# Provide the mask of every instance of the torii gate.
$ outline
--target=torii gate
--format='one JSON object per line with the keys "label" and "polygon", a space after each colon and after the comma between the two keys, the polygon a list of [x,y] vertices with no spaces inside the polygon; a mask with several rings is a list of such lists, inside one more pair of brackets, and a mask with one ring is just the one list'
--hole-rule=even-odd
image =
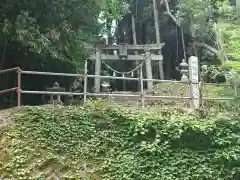
{"label": "torii gate", "polygon": [[[100,77],[102,60],[124,60],[141,61],[145,61],[147,79],[152,79],[152,65],[151,61],[159,61],[161,66],[163,66],[163,57],[161,53],[161,50],[164,45],[164,43],[159,43],[161,44],[156,44],[136,45],[121,44],[117,45],[104,45],[96,47],[96,51],[95,55],[91,55],[89,59],[95,61],[95,75],[99,75]],[[100,78],[95,78],[94,81],[94,88],[95,92],[100,92]],[[151,81],[147,81],[147,86],[149,90],[153,88],[153,82]],[[104,52],[105,51],[113,51],[111,52],[117,51],[118,53],[119,54],[109,55]],[[160,79],[163,80],[164,76],[163,72],[160,72]],[[130,55],[128,54],[128,50],[134,51],[134,55]],[[145,56],[140,55],[139,51],[143,51],[145,54]],[[153,54],[153,52],[151,51],[155,51],[159,54]]]}

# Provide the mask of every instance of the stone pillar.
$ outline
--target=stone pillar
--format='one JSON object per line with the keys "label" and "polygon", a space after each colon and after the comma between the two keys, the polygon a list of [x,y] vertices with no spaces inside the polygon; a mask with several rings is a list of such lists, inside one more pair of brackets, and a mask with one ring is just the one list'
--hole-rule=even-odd
{"label": "stone pillar", "polygon": [[189,75],[190,87],[190,91],[192,99],[191,104],[192,108],[199,108],[200,104],[200,98],[199,81],[199,64],[198,57],[194,56],[191,56],[189,59]]}
{"label": "stone pillar", "polygon": [[52,103],[54,100],[54,95],[50,95],[50,99],[49,103]]}
{"label": "stone pillar", "polygon": [[[158,62],[159,68],[160,80],[164,80],[164,71],[163,64],[163,60],[161,60]],[[161,51],[159,51],[159,55],[161,55]]]}
{"label": "stone pillar", "polygon": [[61,96],[59,95],[57,95],[57,101],[60,102],[61,100]]}
{"label": "stone pillar", "polygon": [[[151,55],[150,51],[146,51],[145,54],[145,59],[146,73],[147,79],[151,79],[153,78],[152,75],[152,70],[151,59]],[[148,80],[147,82],[147,86],[148,90],[152,90],[153,86],[153,82],[152,80]]]}

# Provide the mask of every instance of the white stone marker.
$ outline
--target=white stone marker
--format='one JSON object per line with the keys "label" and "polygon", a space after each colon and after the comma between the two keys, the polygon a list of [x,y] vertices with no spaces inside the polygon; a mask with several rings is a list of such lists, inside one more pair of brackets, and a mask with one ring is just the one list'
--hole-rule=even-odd
{"label": "white stone marker", "polygon": [[199,66],[198,57],[194,56],[191,56],[189,59],[189,72],[190,88],[190,95],[193,99],[192,98],[191,104],[192,108],[199,108],[200,104],[200,100],[199,98],[200,94],[199,89]]}

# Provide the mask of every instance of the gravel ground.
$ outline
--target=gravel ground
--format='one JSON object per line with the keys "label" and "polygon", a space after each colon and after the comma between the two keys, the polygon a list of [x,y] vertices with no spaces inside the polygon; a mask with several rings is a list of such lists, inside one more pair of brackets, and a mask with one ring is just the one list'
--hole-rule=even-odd
{"label": "gravel ground", "polygon": [[4,110],[0,110],[0,128],[1,128],[8,125],[8,124],[12,123],[11,117],[15,115],[15,114],[19,112],[20,108],[15,107],[13,108],[6,109]]}

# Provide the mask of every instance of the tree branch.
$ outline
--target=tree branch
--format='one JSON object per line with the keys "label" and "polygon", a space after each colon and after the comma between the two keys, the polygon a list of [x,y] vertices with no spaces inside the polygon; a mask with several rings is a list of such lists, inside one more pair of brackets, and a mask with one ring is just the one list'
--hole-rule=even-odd
{"label": "tree branch", "polygon": [[170,10],[168,0],[163,0],[163,1],[165,5],[166,11],[167,13],[176,24],[178,26],[180,26],[180,22],[173,16]]}
{"label": "tree branch", "polygon": [[[218,58],[221,58],[221,53],[216,48],[212,47],[211,46],[204,43],[199,42],[195,41],[194,43],[196,43],[194,44],[200,47],[203,47],[207,49],[212,52],[218,56]],[[164,2],[166,10],[166,12],[176,24],[179,28],[181,23],[173,16],[173,15],[170,10],[168,0],[161,0]]]}
{"label": "tree branch", "polygon": [[203,47],[207,49],[212,52],[218,56],[221,56],[219,51],[215,48],[214,48],[211,46],[204,43],[202,43],[197,41],[193,42],[196,43],[194,44],[200,47]]}

